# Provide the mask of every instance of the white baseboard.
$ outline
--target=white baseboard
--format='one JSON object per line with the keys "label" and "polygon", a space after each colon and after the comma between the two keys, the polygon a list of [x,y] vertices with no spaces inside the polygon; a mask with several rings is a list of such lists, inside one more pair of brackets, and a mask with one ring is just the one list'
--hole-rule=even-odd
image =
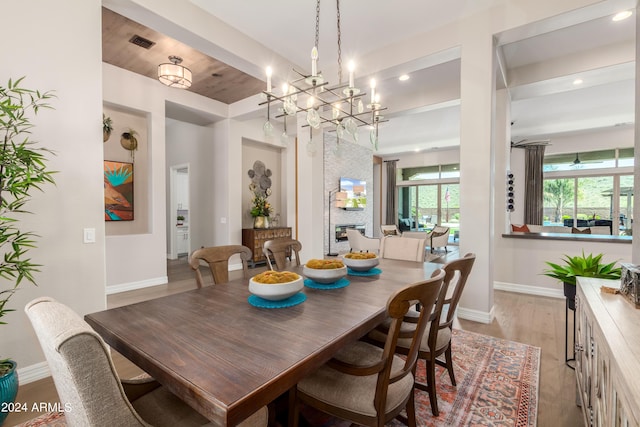
{"label": "white baseboard", "polygon": [[51,374],[47,361],[43,361],[23,368],[18,368],[17,372],[20,384],[21,385],[26,384],[42,379],[49,377]]}
{"label": "white baseboard", "polygon": [[557,289],[553,289],[545,288],[534,286],[517,284],[502,282],[494,282],[494,290],[498,290],[510,292],[520,293],[538,296],[542,296],[556,298],[564,298],[564,292],[562,288]]}
{"label": "white baseboard", "polygon": [[[140,289],[161,285],[164,285],[168,283],[168,277],[166,276],[140,281],[107,286],[106,294],[109,295]],[[242,263],[237,263],[235,264],[229,264],[229,271],[243,270]],[[206,262],[202,261],[199,263],[204,266],[207,266]],[[195,281],[195,275],[194,278]]]}
{"label": "white baseboard", "polygon": [[491,308],[490,312],[484,312],[477,310],[470,309],[458,306],[456,314],[458,318],[477,322],[481,323],[488,324],[492,322],[494,318],[494,307]]}
{"label": "white baseboard", "polygon": [[106,294],[109,295],[139,289],[161,285],[168,284],[168,277],[166,276],[140,281],[107,286],[106,290]]}

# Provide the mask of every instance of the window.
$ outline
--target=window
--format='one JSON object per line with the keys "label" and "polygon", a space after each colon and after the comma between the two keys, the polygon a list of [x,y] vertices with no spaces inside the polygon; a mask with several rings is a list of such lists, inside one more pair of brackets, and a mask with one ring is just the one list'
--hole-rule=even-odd
{"label": "window", "polygon": [[610,190],[613,186],[613,176],[602,176],[598,177],[589,177],[577,178],[576,210],[577,226],[587,226],[587,221],[592,220],[594,225],[609,226],[611,234],[614,234],[612,228],[612,215],[613,205]]}
{"label": "window", "polygon": [[545,156],[544,161],[544,172],[561,171],[574,171],[621,167],[632,167],[634,164],[634,152],[633,148],[627,148],[623,149],[614,149],[586,152],[559,154]]}
{"label": "window", "polygon": [[459,178],[460,175],[459,164],[449,164],[445,165],[428,166],[409,168],[403,168],[401,171],[401,180],[406,181],[431,180],[451,178]]}
{"label": "window", "polygon": [[633,177],[631,173],[634,163],[634,148],[622,148],[580,153],[557,154],[545,156],[544,163],[544,211],[543,215],[544,225],[559,225],[581,227],[608,227],[607,231],[614,235],[630,235],[633,209]]}
{"label": "window", "polygon": [[544,181],[543,194],[543,225],[563,225],[565,219],[570,219],[573,215],[574,201],[575,197],[574,186],[574,179],[547,179]]}

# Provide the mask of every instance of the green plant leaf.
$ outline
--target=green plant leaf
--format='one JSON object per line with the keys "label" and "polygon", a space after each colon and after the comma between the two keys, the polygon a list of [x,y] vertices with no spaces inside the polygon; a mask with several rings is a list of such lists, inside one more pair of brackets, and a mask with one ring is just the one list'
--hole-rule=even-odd
{"label": "green plant leaf", "polygon": [[[54,93],[28,89],[21,87],[24,77],[14,80],[10,78],[6,87],[0,86],[0,172],[0,251],[3,255],[0,261],[0,318],[13,311],[6,305],[24,281],[36,284],[34,274],[39,271],[40,265],[33,262],[28,256],[28,250],[36,247],[38,235],[20,228],[20,216],[31,213],[24,206],[30,201],[33,190],[42,190],[44,184],[54,183],[53,172],[47,169],[47,156],[55,153],[39,146],[28,138],[34,126],[30,118],[42,108],[52,108],[47,101],[54,97]],[[7,324],[3,320],[0,324]]]}
{"label": "green plant leaf", "polygon": [[603,253],[595,255],[590,254],[586,257],[583,250],[582,255],[572,256],[564,254],[563,257],[564,265],[557,264],[549,261],[545,262],[550,268],[544,270],[542,274],[555,279],[563,283],[576,284],[576,277],[590,277],[617,280],[621,278],[621,267],[615,267],[616,261],[604,265],[601,261],[604,255]]}

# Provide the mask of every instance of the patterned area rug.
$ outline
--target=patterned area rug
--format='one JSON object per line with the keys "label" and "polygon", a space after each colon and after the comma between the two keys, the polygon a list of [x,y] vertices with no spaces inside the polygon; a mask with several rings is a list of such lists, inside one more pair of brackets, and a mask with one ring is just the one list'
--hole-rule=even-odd
{"label": "patterned area rug", "polygon": [[[421,427],[460,426],[512,426],[523,427],[536,426],[540,359],[540,348],[465,331],[454,329],[452,343],[454,366],[457,387],[452,386],[446,369],[436,366],[437,391],[440,414],[437,418],[432,415],[428,395],[421,391],[416,391],[416,407],[417,425]],[[309,425],[315,427],[348,427],[350,423],[334,419],[311,408],[303,408],[302,412]],[[418,366],[417,377],[419,381],[425,382],[425,367],[422,361]],[[405,425],[395,419],[389,426],[398,427]]]}
{"label": "patterned area rug", "polygon": [[[416,391],[417,425],[423,427],[448,426],[508,426],[527,427],[536,426],[539,376],[540,348],[465,331],[453,329],[452,347],[457,388],[452,386],[446,368],[436,367],[438,403],[441,414],[437,417],[432,416],[428,397],[425,392]],[[350,423],[335,419],[310,408],[303,408],[302,413],[309,426],[318,427],[348,427]],[[20,427],[65,427],[64,415],[55,413],[49,413],[20,425]],[[425,364],[420,363],[417,374],[419,382],[425,380]],[[404,426],[401,422],[395,420],[389,425],[394,427]]]}

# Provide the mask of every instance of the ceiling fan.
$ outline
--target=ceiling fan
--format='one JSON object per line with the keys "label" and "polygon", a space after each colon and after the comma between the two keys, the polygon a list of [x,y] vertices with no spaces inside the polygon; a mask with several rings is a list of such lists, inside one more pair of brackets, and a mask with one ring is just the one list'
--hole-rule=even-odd
{"label": "ceiling fan", "polygon": [[511,140],[511,148],[525,148],[528,146],[532,146],[551,145],[550,140],[551,139],[536,139],[530,140],[526,138],[525,138],[515,141]]}
{"label": "ceiling fan", "polygon": [[577,166],[581,164],[590,163],[601,163],[604,161],[600,160],[590,160],[584,161],[580,160],[579,155],[579,153],[576,153],[576,157],[570,166]]}

